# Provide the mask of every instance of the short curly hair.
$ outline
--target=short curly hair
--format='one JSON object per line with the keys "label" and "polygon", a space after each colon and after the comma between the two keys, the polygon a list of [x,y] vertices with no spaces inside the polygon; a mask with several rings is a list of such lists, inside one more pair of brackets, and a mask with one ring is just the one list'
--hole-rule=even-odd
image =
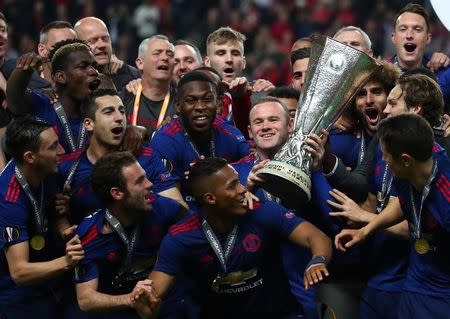
{"label": "short curly hair", "polygon": [[53,48],[49,53],[49,60],[51,61],[52,69],[53,74],[58,71],[62,71],[66,70],[69,62],[68,56],[75,51],[82,51],[91,52],[89,45],[84,41],[77,39],[67,39],[56,43]]}
{"label": "short curly hair", "polygon": [[387,94],[393,89],[395,85],[401,74],[401,71],[399,67],[393,64],[383,60],[379,59],[376,61],[383,66],[378,71],[373,74],[369,81],[372,82],[377,82],[382,84]]}

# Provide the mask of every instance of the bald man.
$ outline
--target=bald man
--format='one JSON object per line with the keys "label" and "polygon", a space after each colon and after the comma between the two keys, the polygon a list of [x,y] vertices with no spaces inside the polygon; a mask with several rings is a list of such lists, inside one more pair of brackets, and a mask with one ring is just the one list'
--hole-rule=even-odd
{"label": "bald man", "polygon": [[122,91],[125,85],[129,82],[140,77],[139,71],[133,67],[116,58],[112,52],[112,45],[110,35],[106,25],[102,20],[95,17],[87,17],[78,21],[75,25],[75,31],[80,39],[86,41],[89,45],[93,53],[100,72],[109,75],[112,79],[117,90]]}

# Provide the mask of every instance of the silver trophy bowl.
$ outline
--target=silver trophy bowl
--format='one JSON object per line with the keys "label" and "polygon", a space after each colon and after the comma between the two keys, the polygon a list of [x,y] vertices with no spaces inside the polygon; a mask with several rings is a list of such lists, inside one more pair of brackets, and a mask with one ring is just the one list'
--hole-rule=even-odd
{"label": "silver trophy bowl", "polygon": [[281,199],[283,205],[291,208],[298,207],[311,199],[311,170],[312,158],[310,154],[305,148],[305,141],[310,133],[320,134],[322,129],[329,130],[333,124],[343,112],[358,90],[368,82],[370,76],[382,67],[372,58],[365,53],[327,37],[319,37],[314,40],[311,49],[311,54],[306,78],[297,107],[295,121],[294,132],[290,138],[269,163],[257,172],[257,176],[264,179],[263,188],[271,194]]}

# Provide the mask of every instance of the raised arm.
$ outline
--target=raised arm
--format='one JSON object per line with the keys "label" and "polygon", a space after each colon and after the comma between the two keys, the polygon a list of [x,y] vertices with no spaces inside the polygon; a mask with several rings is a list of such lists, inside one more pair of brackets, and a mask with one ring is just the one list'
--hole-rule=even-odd
{"label": "raised arm", "polygon": [[31,52],[23,55],[17,59],[16,67],[9,78],[7,84],[7,101],[8,107],[13,114],[20,115],[31,113],[32,102],[31,93],[27,88],[35,69],[38,73],[43,64],[43,59],[35,53]]}

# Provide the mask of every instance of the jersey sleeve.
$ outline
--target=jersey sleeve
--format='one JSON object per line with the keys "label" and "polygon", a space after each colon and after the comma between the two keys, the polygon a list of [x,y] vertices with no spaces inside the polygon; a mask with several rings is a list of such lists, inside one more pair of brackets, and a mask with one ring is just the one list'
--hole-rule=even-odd
{"label": "jersey sleeve", "polygon": [[47,115],[53,108],[49,98],[46,95],[32,91],[31,98],[32,96],[32,108],[31,110],[32,114],[45,120],[48,116]]}
{"label": "jersey sleeve", "polygon": [[89,281],[95,278],[98,278],[99,274],[98,266],[95,260],[95,239],[98,232],[97,228],[96,221],[98,217],[97,212],[93,214],[88,216],[81,222],[76,231],[76,233],[79,237],[84,250],[84,258],[79,262],[77,266],[74,270],[74,278],[73,276],[74,283],[80,283]]}
{"label": "jersey sleeve", "polygon": [[154,270],[165,273],[169,275],[174,276],[182,272],[182,264],[184,253],[184,248],[178,238],[177,238],[169,233],[164,238],[159,249],[157,261],[154,267]]}
{"label": "jersey sleeve", "polygon": [[179,167],[182,165],[179,156],[179,152],[182,152],[182,150],[177,148],[175,140],[166,135],[161,133],[161,129],[155,133],[155,134],[151,141],[151,146],[159,155],[162,160],[165,164],[165,166],[170,173],[175,176],[176,180],[181,180],[184,174],[183,167]]}
{"label": "jersey sleeve", "polygon": [[323,174],[321,170],[318,170],[311,173],[311,183],[312,187],[311,192],[312,201],[318,209],[321,215],[321,219],[327,224],[328,228],[334,232],[334,233],[338,233],[342,228],[344,224],[343,218],[335,217],[328,215],[334,210],[327,204],[327,200],[335,202],[335,201],[329,193],[332,189],[331,185],[329,183]]}
{"label": "jersey sleeve", "polygon": [[444,173],[440,173],[436,178],[434,194],[430,198],[432,209],[429,210],[433,216],[438,222],[443,229],[450,234],[450,191],[449,182],[450,176]]}
{"label": "jersey sleeve", "polygon": [[296,216],[295,213],[280,205],[274,202],[269,201],[265,201],[258,209],[254,211],[255,216],[260,220],[260,222],[270,229],[279,234],[286,239],[292,232],[296,227],[304,221],[301,217]]}
{"label": "jersey sleeve", "polygon": [[81,283],[86,282],[99,277],[98,265],[91,259],[89,259],[88,255],[85,251],[85,258],[79,262],[77,266],[74,269],[74,275],[73,279],[74,283]]}
{"label": "jersey sleeve", "polygon": [[[27,229],[28,216],[30,208],[24,203],[18,200],[16,202],[12,202],[8,201],[8,198],[3,197],[0,206],[0,249],[5,249],[11,246],[29,240],[29,235]],[[21,195],[17,195],[18,197]]]}
{"label": "jersey sleeve", "polygon": [[174,224],[180,216],[180,211],[185,208],[176,201],[172,199],[161,196],[157,196],[154,204],[153,205],[154,209],[158,211],[161,215],[165,225],[169,226]]}
{"label": "jersey sleeve", "polygon": [[240,130],[233,126],[229,125],[227,125],[227,129],[231,131],[233,137],[236,141],[239,155],[239,159],[240,159],[250,154],[250,148],[245,138]]}
{"label": "jersey sleeve", "polygon": [[168,189],[175,187],[175,183],[177,179],[168,171],[165,165],[158,152],[155,152],[152,148],[148,147],[144,147],[141,151],[140,155],[138,158],[138,160],[146,172],[146,174],[149,179],[153,184],[153,193],[159,193]]}

